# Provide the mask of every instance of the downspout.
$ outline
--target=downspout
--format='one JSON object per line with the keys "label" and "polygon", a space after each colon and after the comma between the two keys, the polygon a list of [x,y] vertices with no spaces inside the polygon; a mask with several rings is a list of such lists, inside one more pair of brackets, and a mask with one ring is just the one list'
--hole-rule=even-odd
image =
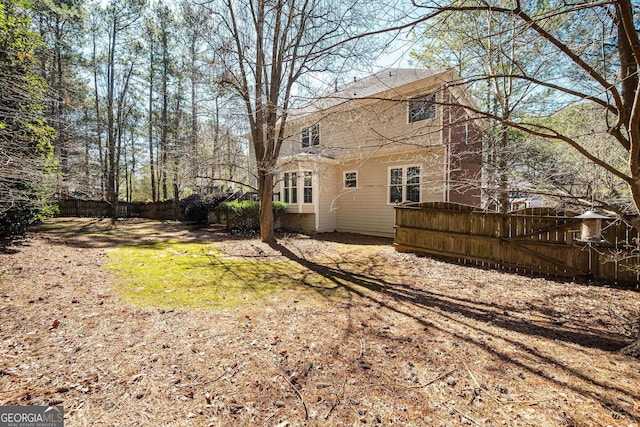
{"label": "downspout", "polygon": [[[315,232],[319,232],[319,228],[320,220],[319,218],[320,214],[320,180],[318,179],[319,175],[319,161],[316,160],[315,163],[314,172],[312,176],[312,203],[314,204]],[[313,191],[313,190],[317,188],[317,191]]]}
{"label": "downspout", "polygon": [[296,163],[296,201],[297,199],[296,208],[296,213],[300,214],[303,211],[302,207],[304,199],[304,181],[303,168],[302,170],[299,160]]}
{"label": "downspout", "polygon": [[[443,202],[449,202],[450,198],[450,192],[449,190],[450,180],[451,144],[451,122],[450,105],[447,109],[447,113],[446,122],[444,117],[445,107],[444,102],[442,106],[441,123],[441,139],[444,143],[445,155],[444,173],[443,198]],[[447,127],[445,130],[444,123],[448,123]],[[447,93],[443,93],[443,97]]]}

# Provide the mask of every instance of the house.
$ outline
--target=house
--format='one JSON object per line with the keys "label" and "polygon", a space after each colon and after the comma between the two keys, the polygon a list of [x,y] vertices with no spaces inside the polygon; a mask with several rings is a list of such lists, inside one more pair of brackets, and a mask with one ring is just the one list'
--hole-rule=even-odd
{"label": "house", "polygon": [[541,207],[543,206],[543,200],[542,196],[533,194],[531,195],[515,193],[509,195],[509,211],[515,211],[523,209]]}
{"label": "house", "polygon": [[461,105],[468,101],[458,86],[446,84],[457,80],[452,70],[404,69],[389,69],[339,88],[290,113],[279,162],[279,179],[274,189],[275,197],[288,204],[282,223],[284,228],[308,233],[337,231],[389,237],[394,237],[395,206],[401,203],[443,201],[480,205],[480,156],[478,124]]}

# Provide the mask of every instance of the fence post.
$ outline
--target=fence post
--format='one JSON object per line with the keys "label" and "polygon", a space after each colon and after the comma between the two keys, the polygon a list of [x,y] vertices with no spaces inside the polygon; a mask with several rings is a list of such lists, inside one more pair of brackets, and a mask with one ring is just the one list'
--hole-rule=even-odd
{"label": "fence post", "polygon": [[500,226],[498,232],[499,243],[500,247],[499,252],[499,258],[500,268],[504,269],[505,260],[506,260],[505,252],[507,249],[507,245],[505,239],[507,236],[507,225],[508,217],[504,212],[500,212]]}

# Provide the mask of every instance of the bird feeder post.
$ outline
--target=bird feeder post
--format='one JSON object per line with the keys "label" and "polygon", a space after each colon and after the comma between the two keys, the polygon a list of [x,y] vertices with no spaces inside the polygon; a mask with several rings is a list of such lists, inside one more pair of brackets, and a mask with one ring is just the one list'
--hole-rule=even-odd
{"label": "bird feeder post", "polygon": [[598,244],[607,242],[602,235],[602,220],[610,218],[593,211],[588,211],[576,217],[582,220],[582,226],[579,241],[587,243],[588,249],[588,278],[593,280],[593,256],[592,252],[594,244]]}

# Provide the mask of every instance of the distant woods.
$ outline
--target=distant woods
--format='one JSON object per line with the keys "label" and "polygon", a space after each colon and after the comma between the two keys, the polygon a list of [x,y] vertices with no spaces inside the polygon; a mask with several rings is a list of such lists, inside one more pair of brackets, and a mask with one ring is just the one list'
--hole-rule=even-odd
{"label": "distant woods", "polygon": [[[349,4],[290,0],[248,2],[223,0],[201,3],[184,0],[148,3],[144,0],[85,1],[81,0],[0,0],[0,219],[13,215],[30,218],[44,212],[55,196],[103,200],[158,201],[183,198],[191,194],[207,194],[253,182],[262,199],[269,200],[278,176],[279,147],[285,135],[275,129],[285,123],[295,96],[312,100],[320,83],[335,82],[353,68],[370,69],[380,48],[372,40],[386,37],[383,46],[401,32],[412,32],[416,38],[412,64],[429,68],[452,67],[462,76],[458,84],[469,91],[477,103],[473,113],[485,120],[483,182],[484,205],[505,211],[514,197],[533,195],[584,207],[606,209],[640,228],[640,117],[638,7],[632,0],[524,3],[503,1],[385,2],[350,0]],[[245,136],[251,136],[256,165],[249,165]],[[268,229],[273,221],[264,217],[263,225]]]}
{"label": "distant woods", "polygon": [[[242,134],[242,123],[235,114],[234,101],[219,82],[224,69],[216,57],[215,48],[208,44],[213,27],[209,19],[188,1],[169,4],[155,3],[152,8],[143,0],[116,0],[108,2],[84,2],[80,0],[34,1],[29,8],[22,2],[2,0],[9,25],[12,18],[18,20],[33,41],[7,50],[7,41],[2,52],[3,75],[31,76],[30,87],[12,94],[3,90],[3,104],[11,95],[27,98],[32,105],[27,107],[19,98],[10,101],[24,108],[13,120],[25,127],[33,120],[24,113],[39,111],[38,119],[51,132],[48,141],[53,149],[57,176],[53,181],[57,195],[106,200],[113,203],[117,200],[160,201],[213,190],[214,186],[247,181],[246,149],[235,135]],[[3,84],[15,86],[14,81],[2,78]],[[30,153],[40,160],[44,152]]]}

